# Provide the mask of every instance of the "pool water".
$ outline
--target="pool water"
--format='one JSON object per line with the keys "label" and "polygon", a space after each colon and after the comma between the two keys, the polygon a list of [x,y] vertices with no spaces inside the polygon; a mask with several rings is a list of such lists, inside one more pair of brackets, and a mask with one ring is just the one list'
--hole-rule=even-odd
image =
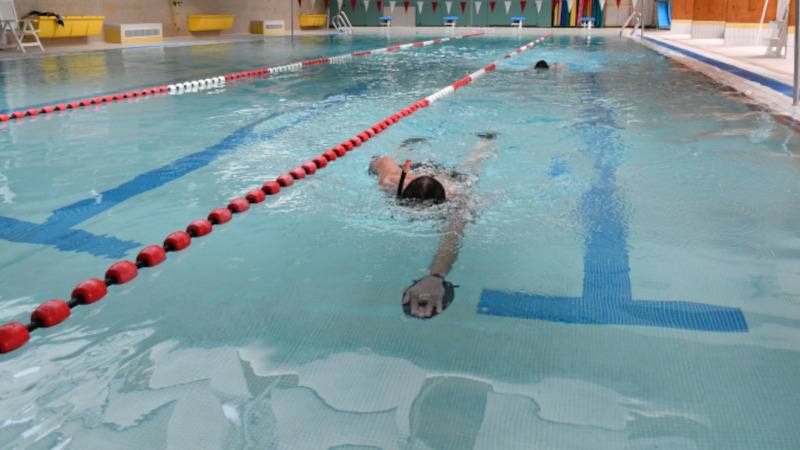
{"label": "pool water", "polygon": [[[800,340],[800,242],[798,136],[759,107],[747,104],[738,95],[627,39],[556,36],[501,62],[495,70],[407,117],[342,158],[239,215],[124,285],[112,286],[103,301],[77,307],[63,324],[34,331],[28,344],[0,357],[0,444],[28,448],[793,448],[800,442],[796,421]],[[533,39],[484,35],[228,83],[226,87],[146,99],[0,124],[0,323],[23,322],[45,300],[68,297],[74,286],[164,238],[400,110],[491,63]],[[2,64],[0,108],[10,110],[419,41],[432,37],[381,36],[311,37],[71,55]],[[478,181],[461,189],[471,209],[459,257],[447,279],[458,285],[453,305],[432,320],[411,319],[402,313],[402,291],[427,272],[443,227],[439,213],[417,214],[398,206],[366,171],[375,154],[455,166],[465,163],[484,132],[496,133],[490,159],[466,168]],[[569,70],[543,73],[528,70],[538,59],[565,62]]]}

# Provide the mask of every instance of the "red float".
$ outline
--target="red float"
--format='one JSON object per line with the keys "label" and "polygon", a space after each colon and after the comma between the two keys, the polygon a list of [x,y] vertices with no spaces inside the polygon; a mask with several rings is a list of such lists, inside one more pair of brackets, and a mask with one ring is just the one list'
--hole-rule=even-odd
{"label": "red float", "polygon": [[78,299],[85,304],[91,304],[103,298],[107,293],[107,287],[104,281],[95,278],[91,278],[80,283],[73,289],[71,296],[72,299]]}
{"label": "red float", "polygon": [[[324,152],[323,151],[322,156],[326,158],[329,162],[337,159],[337,152],[336,152],[332,150],[328,150]],[[342,147],[342,151],[344,152],[344,150]]]}
{"label": "red float", "polygon": [[355,137],[358,137],[360,139],[362,143],[368,141],[370,137],[366,132],[361,132]]}
{"label": "red float", "polygon": [[291,186],[294,182],[294,178],[292,175],[288,174],[284,174],[279,176],[278,176],[276,180],[280,185],[281,186],[286,187]]}
{"label": "red float", "polygon": [[58,111],[63,111],[67,109],[67,106],[63,104],[58,104],[54,106],[54,109]]}
{"label": "red float", "polygon": [[[347,148],[343,145],[337,145],[332,148],[332,150],[338,157],[342,157],[346,154]],[[352,150],[352,143],[348,143],[350,146]]]}
{"label": "red float", "polygon": [[0,353],[6,353],[18,348],[27,342],[31,336],[25,325],[18,322],[13,322],[0,326]]}
{"label": "red float", "polygon": [[92,100],[91,98],[91,103],[95,104],[99,104],[103,102],[104,101],[100,98],[93,98]]}
{"label": "red float", "polygon": [[370,138],[374,137],[376,135],[376,131],[374,129],[370,128],[364,131],[365,134]]}
{"label": "red float", "polygon": [[240,213],[246,211],[250,208],[250,203],[247,199],[243,198],[238,198],[233,200],[229,203],[227,208],[234,213]]}
{"label": "red float", "polygon": [[104,102],[113,102],[114,98],[110,95],[107,95],[102,98]]}
{"label": "red float", "polygon": [[10,117],[6,114],[0,114],[0,122],[2,122],[10,120]]}
{"label": "red float", "polygon": [[138,269],[134,263],[130,261],[121,261],[114,264],[106,271],[105,276],[106,279],[112,279],[117,284],[123,284],[135,278],[138,274]]}
{"label": "red float", "polygon": [[70,309],[67,303],[59,299],[53,299],[42,304],[31,314],[31,322],[36,322],[43,327],[49,327],[62,322],[70,316]]}
{"label": "red float", "polygon": [[191,244],[191,236],[187,233],[183,231],[178,231],[170,234],[165,240],[163,246],[168,251],[179,251],[184,249]]}
{"label": "red float", "polygon": [[265,183],[264,183],[262,187],[262,192],[263,190],[265,194],[270,195],[274,195],[280,192],[281,183],[280,185],[278,181],[269,181]]}
{"label": "red float", "polygon": [[[347,151],[352,151],[354,147],[354,143],[350,141],[346,141],[339,145],[341,145]],[[342,156],[344,155],[339,155]]]}
{"label": "red float", "polygon": [[377,124],[375,125],[373,125],[371,129],[376,133],[380,133],[383,131],[383,127],[381,125]]}
{"label": "red float", "polygon": [[213,226],[211,222],[205,219],[199,219],[190,223],[187,227],[186,232],[191,236],[199,237],[204,236],[208,234],[212,231]]}
{"label": "red float", "polygon": [[142,92],[143,95],[147,96],[151,94],[151,90],[149,89],[144,89]]}
{"label": "red float", "polygon": [[231,220],[232,216],[231,210],[227,208],[217,208],[212,211],[209,215],[207,219],[211,222],[217,224],[222,224],[227,222]]}
{"label": "red float", "polygon": [[358,137],[356,136],[352,136],[349,141],[353,143],[353,145],[357,147],[361,145],[362,144],[362,140]]}
{"label": "red float", "polygon": [[130,92],[126,92],[122,95],[126,98],[132,98],[133,96],[134,95]]}
{"label": "red float", "polygon": [[302,168],[298,167],[290,170],[289,173],[294,179],[302,179],[306,177],[306,171]]}
{"label": "red float", "polygon": [[328,160],[323,156],[317,156],[312,159],[312,161],[317,167],[318,168],[323,168],[327,166]]}
{"label": "red float", "polygon": [[113,96],[115,100],[120,100],[124,99],[124,95],[122,94],[116,94]]}
{"label": "red float", "polygon": [[52,113],[54,110],[54,108],[50,106],[46,106],[42,108],[41,112],[47,114]]}
{"label": "red float", "polygon": [[313,162],[309,161],[301,164],[301,168],[307,173],[305,174],[311,175],[315,174],[317,169],[317,165]]}
{"label": "red float", "polygon": [[255,189],[248,192],[245,197],[250,203],[259,203],[265,200],[266,196],[265,192],[260,189]]}
{"label": "red float", "polygon": [[40,112],[36,109],[30,109],[25,113],[29,116],[38,116]]}
{"label": "red float", "polygon": [[79,105],[82,106],[87,107],[85,106],[90,106],[92,102],[90,100],[86,99],[79,101]]}
{"label": "red float", "polygon": [[137,97],[142,96],[143,93],[142,92],[137,90],[137,91],[132,92],[134,93],[132,94]]}
{"label": "red float", "polygon": [[80,106],[78,102],[73,102],[75,101],[67,103],[67,106],[72,109],[78,108]]}
{"label": "red float", "polygon": [[144,267],[152,267],[158,265],[166,259],[166,254],[165,250],[161,247],[156,245],[152,245],[144,248],[137,256],[136,261]]}
{"label": "red float", "polygon": [[11,114],[12,119],[13,118],[16,119],[20,119],[25,117],[25,113],[20,111],[16,111]]}

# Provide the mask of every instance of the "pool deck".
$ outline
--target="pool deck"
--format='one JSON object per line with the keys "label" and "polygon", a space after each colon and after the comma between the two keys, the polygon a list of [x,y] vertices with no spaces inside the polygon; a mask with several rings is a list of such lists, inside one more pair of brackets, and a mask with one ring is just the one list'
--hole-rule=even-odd
{"label": "pool deck", "polygon": [[[794,70],[793,47],[789,47],[785,58],[766,56],[766,46],[725,46],[722,39],[693,39],[688,35],[677,35],[668,30],[645,30],[643,37],[638,35],[630,38],[640,40],[643,44],[672,58],[699,72],[744,94],[757,103],[765,106],[777,115],[789,119],[796,124],[800,115],[800,107],[793,105],[793,76]],[[0,61],[4,61],[46,57],[85,52],[167,46],[182,46],[234,41],[247,41],[271,39],[291,35],[287,33],[282,35],[222,34],[215,36],[191,37],[165,37],[163,42],[144,44],[118,44],[98,42],[60,44],[50,40],[44,43],[46,51],[30,50],[24,54],[15,50],[0,50]],[[519,29],[508,27],[477,29],[469,27],[436,27],[414,28],[357,27],[354,32],[367,34],[390,33],[397,36],[420,35],[429,36],[439,34],[443,36],[467,34],[479,30],[502,35],[539,36],[551,32],[557,35],[577,35],[586,36],[586,30],[571,28],[527,28]],[[591,36],[621,36],[619,28],[591,29]],[[294,37],[335,34],[325,30],[310,31],[296,31]],[[624,36],[629,36],[629,31],[625,30]]]}

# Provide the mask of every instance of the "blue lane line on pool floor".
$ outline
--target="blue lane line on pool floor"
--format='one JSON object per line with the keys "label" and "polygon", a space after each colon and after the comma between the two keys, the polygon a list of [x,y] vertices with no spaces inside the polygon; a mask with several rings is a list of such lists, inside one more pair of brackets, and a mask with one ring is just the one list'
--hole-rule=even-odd
{"label": "blue lane line on pool floor", "polygon": [[598,80],[598,73],[587,74],[589,87],[583,100],[585,107],[580,113],[586,118],[575,128],[584,145],[581,153],[593,160],[598,176],[589,190],[582,195],[577,207],[576,216],[585,230],[584,278],[582,296],[575,298],[562,298],[516,292],[509,292],[487,289],[483,290],[478,306],[479,314],[579,324],[612,325],[634,325],[722,332],[748,332],[747,326],[741,309],[699,303],[671,301],[638,301],[632,299],[625,213],[626,209],[624,195],[616,186],[616,170],[625,147],[616,131],[619,127],[615,121],[613,111],[605,107],[600,96],[604,91]]}
{"label": "blue lane line on pool floor", "polygon": [[[134,241],[126,241],[104,235],[99,236],[82,230],[72,229],[77,225],[137,195],[149,191],[206,166],[220,157],[235,150],[246,141],[254,137],[254,127],[282,114],[273,114],[241,128],[225,138],[221,142],[202,151],[185,156],[166,165],[139,175],[115,188],[103,192],[98,195],[55,210],[51,216],[41,224],[18,220],[13,218],[0,216],[0,239],[13,242],[51,245],[62,251],[86,252],[96,256],[105,256],[111,258],[123,258],[127,251],[143,245]],[[271,137],[311,117],[307,115],[298,119],[293,123],[273,130],[265,137]]]}
{"label": "blue lane line on pool floor", "polygon": [[789,97],[793,97],[793,87],[767,77],[759,75],[741,68],[709,58],[693,52],[650,38],[645,37],[646,40],[653,43],[685,55],[702,62],[724,70],[738,76],[765,86]]}

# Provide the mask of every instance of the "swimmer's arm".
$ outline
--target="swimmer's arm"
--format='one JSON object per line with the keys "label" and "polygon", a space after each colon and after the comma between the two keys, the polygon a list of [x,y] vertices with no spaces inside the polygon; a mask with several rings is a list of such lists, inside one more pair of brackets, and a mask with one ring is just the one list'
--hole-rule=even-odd
{"label": "swimmer's arm", "polygon": [[442,233],[442,237],[429,270],[430,275],[436,274],[445,277],[451,271],[460,251],[462,239],[467,222],[465,215],[465,209],[462,208],[455,213]]}
{"label": "swimmer's arm", "polygon": [[[391,156],[385,156],[374,161],[370,167],[370,172],[378,172],[379,185],[387,185],[392,184],[396,185],[402,170],[397,166],[397,162]],[[393,178],[398,176],[397,180]]]}
{"label": "swimmer's arm", "polygon": [[443,233],[442,239],[429,269],[429,274],[417,282],[403,294],[403,305],[409,305],[411,315],[420,318],[430,318],[436,313],[441,313],[446,306],[444,303],[446,290],[443,280],[452,268],[460,250],[466,220],[463,212],[459,211],[448,224]]}

